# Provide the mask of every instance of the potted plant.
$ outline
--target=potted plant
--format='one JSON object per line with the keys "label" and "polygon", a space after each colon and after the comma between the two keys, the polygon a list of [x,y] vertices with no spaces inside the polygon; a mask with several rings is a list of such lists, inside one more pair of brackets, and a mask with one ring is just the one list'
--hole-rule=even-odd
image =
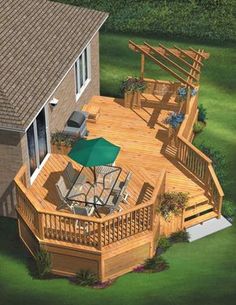
{"label": "potted plant", "polygon": [[72,146],[76,139],[75,137],[69,135],[62,132],[56,132],[51,134],[51,145],[52,153],[67,154],[68,154],[71,149]]}
{"label": "potted plant", "polygon": [[195,88],[191,89],[186,86],[182,86],[177,89],[177,93],[178,101],[183,102],[187,100],[187,98],[189,90],[190,90],[190,96],[194,96],[196,95],[198,91],[197,88]]}
{"label": "potted plant", "polygon": [[165,124],[168,124],[169,126],[169,137],[175,133],[175,132],[183,121],[185,116],[184,113],[180,112],[181,113],[171,112],[167,117],[165,120]]}
{"label": "potted plant", "polygon": [[129,77],[123,81],[121,85],[121,90],[124,95],[125,107],[131,108],[136,106],[139,107],[141,106],[140,97],[140,93],[145,91],[144,90],[146,89],[146,85],[145,81],[139,78],[135,77]]}
{"label": "potted plant", "polygon": [[161,197],[160,205],[159,206],[157,211],[160,212],[161,216],[166,220],[170,220],[172,216],[173,215],[177,216],[181,214],[183,210],[187,205],[187,203],[189,198],[187,193],[179,192],[165,192]]}

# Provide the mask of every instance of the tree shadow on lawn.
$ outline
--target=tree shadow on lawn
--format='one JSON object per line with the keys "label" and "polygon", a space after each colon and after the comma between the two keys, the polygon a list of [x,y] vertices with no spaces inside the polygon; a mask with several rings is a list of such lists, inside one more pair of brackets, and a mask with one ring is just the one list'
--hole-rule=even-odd
{"label": "tree shadow on lawn", "polygon": [[0,217],[0,241],[1,239],[0,255],[3,255],[13,259],[17,261],[19,261],[25,265],[28,271],[30,276],[34,278],[37,278],[37,274],[34,260],[30,253],[26,250],[19,237],[18,232],[17,220],[15,219],[4,217]]}
{"label": "tree shadow on lawn", "polygon": [[15,219],[4,217],[0,217],[0,241],[1,239],[0,254],[2,254],[11,257],[18,260],[26,259],[29,255],[27,252],[24,248],[21,242],[19,237],[18,232],[17,220]]}

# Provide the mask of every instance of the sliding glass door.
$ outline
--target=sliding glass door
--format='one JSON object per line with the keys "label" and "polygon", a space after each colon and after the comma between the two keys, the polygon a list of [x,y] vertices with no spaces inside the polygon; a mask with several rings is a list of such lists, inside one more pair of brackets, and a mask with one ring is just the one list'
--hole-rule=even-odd
{"label": "sliding glass door", "polygon": [[31,125],[27,131],[28,149],[29,154],[30,172],[31,177],[35,172],[38,168],[39,169],[48,152],[47,130],[46,117],[45,113],[45,109],[43,109],[38,115],[34,122]]}

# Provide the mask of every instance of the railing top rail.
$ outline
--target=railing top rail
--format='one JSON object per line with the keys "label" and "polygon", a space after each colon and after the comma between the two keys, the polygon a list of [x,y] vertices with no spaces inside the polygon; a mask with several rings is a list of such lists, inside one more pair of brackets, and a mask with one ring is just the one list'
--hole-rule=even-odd
{"label": "railing top rail", "polygon": [[216,175],[215,171],[212,165],[208,165],[210,166],[208,167],[212,178],[218,191],[219,195],[223,197],[224,195],[224,193],[219,181],[217,176]]}
{"label": "railing top rail", "polygon": [[[184,116],[186,117],[181,125],[177,135],[178,140],[181,141],[199,156],[203,161],[207,163],[210,175],[215,185],[220,196],[224,197],[224,193],[223,191],[212,164],[212,160],[196,147],[189,141],[183,136],[183,132],[185,127],[186,127],[187,121],[189,117],[190,113]],[[190,100],[190,106],[192,110],[192,108],[194,104],[196,96],[193,96]]]}
{"label": "railing top rail", "polygon": [[209,164],[212,164],[212,160],[208,157],[201,151],[190,142],[183,137],[182,135],[178,135],[178,138],[188,146],[200,156],[198,157],[202,157],[200,158],[204,159],[205,162]]}
{"label": "railing top rail", "polygon": [[173,85],[177,83],[181,85],[181,82],[180,81],[176,81],[160,80],[148,78],[145,77],[143,80],[146,82],[158,84],[162,84]]}

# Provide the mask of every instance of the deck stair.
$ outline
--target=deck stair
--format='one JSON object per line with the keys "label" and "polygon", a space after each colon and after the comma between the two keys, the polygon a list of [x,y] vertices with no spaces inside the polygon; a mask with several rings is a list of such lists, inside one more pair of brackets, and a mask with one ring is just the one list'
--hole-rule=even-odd
{"label": "deck stair", "polygon": [[177,153],[177,148],[175,146],[167,144],[167,146],[165,148],[165,154],[173,158],[175,158]]}
{"label": "deck stair", "polygon": [[217,217],[217,213],[214,211],[214,207],[209,201],[208,197],[205,196],[204,193],[200,193],[190,197],[188,204],[184,212],[184,227],[187,228],[213,218]]}

